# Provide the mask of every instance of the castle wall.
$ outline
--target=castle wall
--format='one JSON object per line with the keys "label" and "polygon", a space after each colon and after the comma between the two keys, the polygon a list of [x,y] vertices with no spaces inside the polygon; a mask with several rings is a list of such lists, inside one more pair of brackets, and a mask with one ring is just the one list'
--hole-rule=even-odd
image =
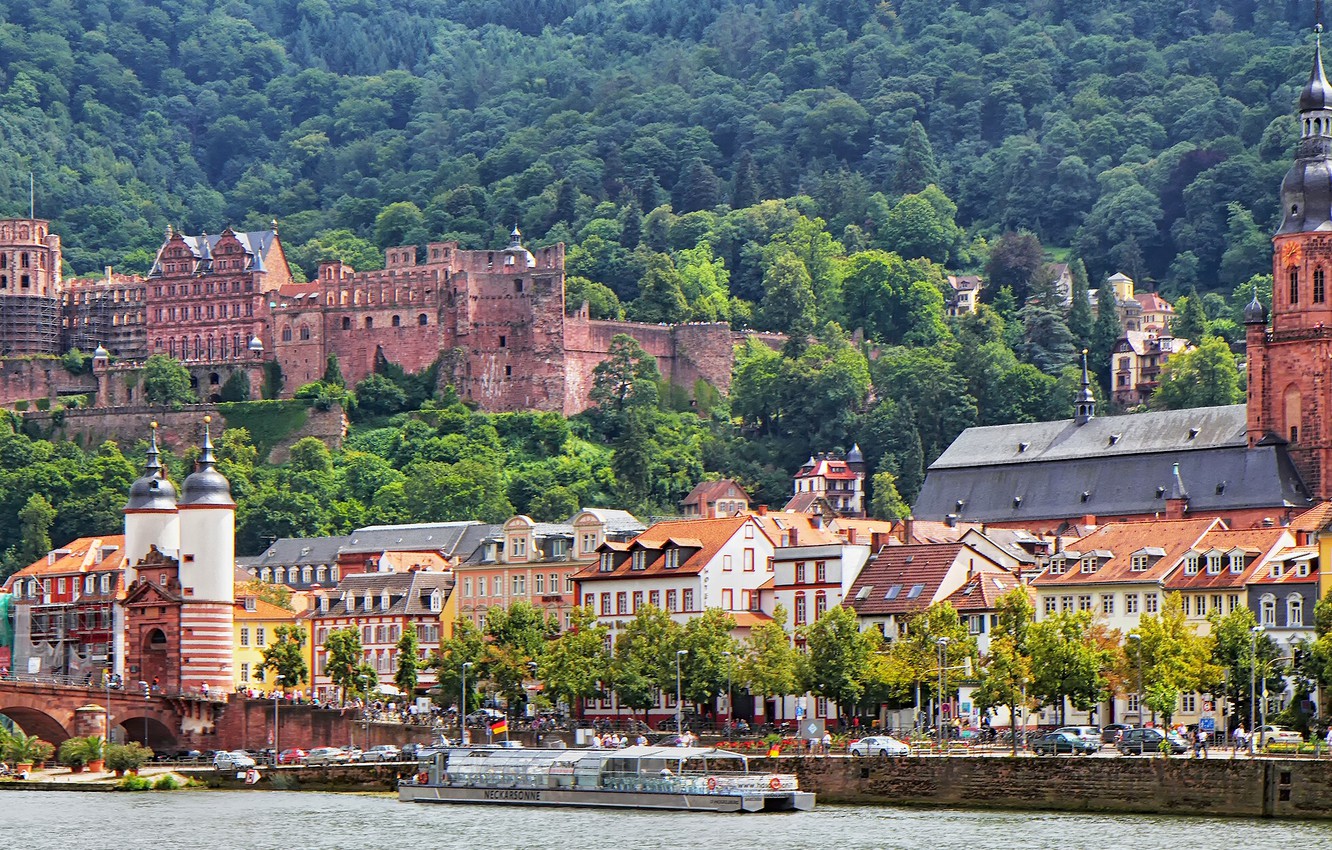
{"label": "castle wall", "polygon": [[65,395],[92,394],[96,393],[96,383],[93,377],[87,374],[75,375],[66,370],[57,358],[0,358],[0,405],[12,405],[15,401],[51,398]]}

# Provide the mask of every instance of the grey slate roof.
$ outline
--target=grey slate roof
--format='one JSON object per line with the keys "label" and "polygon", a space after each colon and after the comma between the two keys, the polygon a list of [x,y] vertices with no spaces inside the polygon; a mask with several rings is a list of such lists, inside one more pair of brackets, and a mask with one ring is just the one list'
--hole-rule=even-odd
{"label": "grey slate roof", "polygon": [[648,526],[628,511],[616,509],[592,508],[585,508],[577,512],[569,518],[568,523],[572,523],[579,514],[585,512],[595,515],[603,523],[607,537],[627,534],[636,534],[645,530]]}
{"label": "grey slate roof", "polygon": [[[452,574],[423,571],[404,573],[377,573],[355,574],[344,577],[336,593],[331,596],[329,610],[323,613],[317,606],[312,614],[313,618],[347,616],[348,612],[343,602],[344,597],[353,603],[353,613],[370,616],[382,614],[438,616],[429,610],[429,595],[437,588],[446,600],[455,583]],[[381,594],[387,590],[390,598],[390,606],[386,612],[380,609]],[[364,611],[363,604],[364,596],[367,591],[372,595],[372,611]]]}
{"label": "grey slate roof", "polygon": [[1188,489],[1190,510],[1222,511],[1243,508],[1306,506],[1311,502],[1282,444],[1247,447],[1245,406],[1235,405],[1091,419],[1080,428],[1072,420],[969,428],[931,465],[913,512],[918,519],[943,519],[953,513],[963,520],[994,522],[1014,520],[1163,513],[1173,485],[1173,464],[1179,463],[1180,477]]}
{"label": "grey slate roof", "polygon": [[336,564],[340,547],[349,539],[344,536],[331,536],[310,538],[285,538],[277,540],[263,553],[255,557],[238,559],[238,563],[246,567],[303,566],[305,565]]}
{"label": "grey slate roof", "polygon": [[341,551],[348,554],[362,554],[389,551],[437,551],[451,556],[457,551],[459,542],[468,528],[478,526],[477,521],[458,521],[452,522],[399,525],[373,526],[356,529],[348,538]]}

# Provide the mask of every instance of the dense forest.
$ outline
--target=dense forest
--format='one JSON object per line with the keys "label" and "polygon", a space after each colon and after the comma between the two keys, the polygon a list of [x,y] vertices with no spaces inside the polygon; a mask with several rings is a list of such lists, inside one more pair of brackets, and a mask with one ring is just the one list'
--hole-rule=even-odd
{"label": "dense forest", "polygon": [[[605,394],[584,417],[485,416],[392,373],[353,389],[322,381],[303,396],[349,404],[359,421],[345,451],[321,454],[308,445],[280,470],[253,461],[236,467],[245,552],[275,535],[338,532],[364,522],[501,516],[512,509],[554,520],[579,503],[667,514],[701,475],[735,475],[763,502],[781,504],[793,469],[811,452],[861,445],[873,470],[876,514],[904,513],[928,465],[963,427],[1069,416],[1083,347],[1103,389],[1119,320],[1089,297],[1117,270],[1177,305],[1176,334],[1199,345],[1174,361],[1153,405],[1176,407],[1241,401],[1243,379],[1229,345],[1240,339],[1239,310],[1256,291],[1266,299],[1277,191],[1298,135],[1293,106],[1312,59],[1309,4],[1244,0],[1024,0],[816,0],[518,0],[193,0],[0,4],[0,214],[27,215],[31,172],[37,210],[63,236],[69,273],[146,270],[168,224],[191,231],[265,227],[274,218],[299,276],[327,257],[377,269],[385,247],[454,238],[470,249],[504,245],[515,221],[530,245],[568,243],[569,308],[588,302],[594,315],[657,322],[707,320],[788,333],[787,347],[742,346],[729,399],[702,390],[681,398],[625,340],[600,379],[634,391]],[[132,471],[118,450],[52,446],[17,433],[0,439],[0,504],[27,520],[0,533],[11,568],[40,543],[39,527],[62,539],[119,524],[94,502],[116,505]],[[946,317],[947,273],[983,273],[986,304],[975,316]],[[1047,262],[1070,262],[1073,301],[1053,289]],[[465,485],[476,498],[454,511],[444,495]]]}

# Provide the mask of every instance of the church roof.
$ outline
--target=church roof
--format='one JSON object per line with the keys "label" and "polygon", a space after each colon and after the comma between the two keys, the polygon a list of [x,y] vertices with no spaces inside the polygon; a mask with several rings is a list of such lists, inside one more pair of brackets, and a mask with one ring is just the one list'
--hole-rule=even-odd
{"label": "church roof", "polygon": [[1310,502],[1283,445],[1272,443],[1248,449],[1244,404],[1092,419],[1080,427],[1072,420],[967,428],[930,467],[913,514],[918,518],[941,519],[953,514],[965,520],[990,522],[1063,518],[1085,515],[1114,516],[1162,513],[1174,482],[1172,466],[1178,462],[1181,479],[1189,487],[1189,510],[1219,511],[1254,507],[1307,506]]}

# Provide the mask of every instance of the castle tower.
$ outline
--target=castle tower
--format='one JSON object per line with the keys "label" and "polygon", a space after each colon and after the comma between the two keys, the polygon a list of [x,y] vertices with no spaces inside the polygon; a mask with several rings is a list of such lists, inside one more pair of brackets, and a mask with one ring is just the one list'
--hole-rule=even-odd
{"label": "castle tower", "polygon": [[124,509],[125,519],[124,527],[127,564],[125,582],[127,586],[137,578],[136,565],[142,561],[153,546],[162,554],[175,557],[180,549],[180,525],[177,507],[177,491],[165,474],[159,459],[160,455],[157,440],[157,423],[153,422],[144,474],[131,485],[128,501]]}
{"label": "castle tower", "polygon": [[49,233],[49,221],[33,219],[0,219],[0,355],[60,354],[59,305],[63,287],[61,268],[62,256],[59,236]]}
{"label": "castle tower", "polygon": [[1283,441],[1312,497],[1323,499],[1332,497],[1332,323],[1332,301],[1328,299],[1327,276],[1332,267],[1332,90],[1322,65],[1320,24],[1315,30],[1315,48],[1311,73],[1298,101],[1301,135],[1295,158],[1281,186],[1282,223],[1273,237],[1273,297],[1270,329],[1261,303],[1251,303],[1245,312],[1248,361],[1247,436],[1250,447],[1265,441]]}
{"label": "castle tower", "polygon": [[235,566],[234,548],[235,526],[234,520],[235,506],[228,480],[216,470],[210,431],[211,417],[205,417],[204,441],[195,471],[185,479],[179,504],[180,555],[178,576],[182,601],[180,616],[180,682],[183,690],[190,691],[207,686],[215,693],[226,693],[232,686],[232,655]]}

